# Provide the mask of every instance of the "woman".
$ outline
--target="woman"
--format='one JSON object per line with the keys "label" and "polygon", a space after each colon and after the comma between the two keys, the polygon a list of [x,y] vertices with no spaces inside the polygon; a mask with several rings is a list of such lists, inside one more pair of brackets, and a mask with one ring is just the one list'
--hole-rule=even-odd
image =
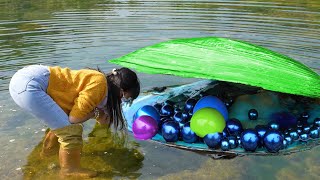
{"label": "woman", "polygon": [[123,129],[126,124],[121,111],[121,103],[124,102],[130,103],[140,94],[140,84],[136,73],[127,68],[113,69],[111,73],[105,74],[99,70],[90,69],[72,70],[68,68],[62,68],[58,66],[53,67],[38,65],[31,65],[17,71],[13,76],[10,82],[9,89],[12,98],[21,108],[29,112],[35,116],[48,126],[52,130],[47,133],[44,142],[43,149],[41,153],[42,156],[48,156],[54,152],[54,148],[60,144],[59,152],[60,174],[62,176],[94,177],[98,173],[80,167],[80,156],[82,148],[82,135],[83,129],[81,124],[91,118],[95,118],[100,124],[106,124],[110,127],[112,124],[115,129]]}

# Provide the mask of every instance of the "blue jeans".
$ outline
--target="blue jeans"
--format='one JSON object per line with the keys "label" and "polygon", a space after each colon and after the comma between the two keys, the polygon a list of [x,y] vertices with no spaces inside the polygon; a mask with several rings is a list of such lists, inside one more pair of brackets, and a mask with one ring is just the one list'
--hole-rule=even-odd
{"label": "blue jeans", "polygon": [[55,129],[64,127],[70,125],[68,116],[56,102],[47,94],[47,90],[49,81],[50,73],[47,66],[37,65],[31,65],[17,71],[13,76],[10,82],[9,88],[10,94],[13,99],[20,107],[33,115],[42,121],[46,125],[51,129]]}

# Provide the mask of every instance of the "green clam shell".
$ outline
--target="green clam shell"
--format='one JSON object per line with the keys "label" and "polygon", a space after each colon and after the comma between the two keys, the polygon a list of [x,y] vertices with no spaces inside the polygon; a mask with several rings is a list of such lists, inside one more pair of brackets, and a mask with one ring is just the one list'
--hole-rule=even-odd
{"label": "green clam shell", "polygon": [[142,48],[136,51],[115,59],[109,60],[109,62],[117,64],[126,67],[135,69],[140,72],[155,74],[166,74],[184,77],[195,78],[211,79],[244,84],[263,88],[267,90],[299,95],[316,98],[320,98],[320,76],[305,65],[293,59],[265,48],[242,41],[215,37],[201,37],[199,38],[191,38],[171,40]]}

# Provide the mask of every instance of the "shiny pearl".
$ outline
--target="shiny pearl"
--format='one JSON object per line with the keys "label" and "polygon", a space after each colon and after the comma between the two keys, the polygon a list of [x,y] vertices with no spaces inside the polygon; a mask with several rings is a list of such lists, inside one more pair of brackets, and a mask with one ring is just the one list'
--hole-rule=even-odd
{"label": "shiny pearl", "polygon": [[311,127],[310,129],[309,136],[314,139],[317,138],[319,138],[319,129],[318,128],[314,126],[315,127]]}
{"label": "shiny pearl", "polygon": [[221,142],[221,149],[224,151],[228,151],[230,149],[229,142],[227,139],[223,139]]}
{"label": "shiny pearl", "polygon": [[255,109],[250,109],[248,113],[248,116],[250,120],[257,120],[258,118],[258,111]]}

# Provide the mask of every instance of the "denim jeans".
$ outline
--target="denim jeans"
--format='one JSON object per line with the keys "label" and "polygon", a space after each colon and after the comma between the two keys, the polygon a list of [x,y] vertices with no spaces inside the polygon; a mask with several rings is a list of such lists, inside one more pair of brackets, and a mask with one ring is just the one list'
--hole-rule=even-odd
{"label": "denim jeans", "polygon": [[52,130],[70,125],[68,116],[56,102],[47,94],[47,90],[49,81],[50,73],[47,66],[37,65],[31,65],[17,71],[13,76],[10,82],[9,88],[10,94],[16,104],[26,111],[30,113],[39,119]]}

